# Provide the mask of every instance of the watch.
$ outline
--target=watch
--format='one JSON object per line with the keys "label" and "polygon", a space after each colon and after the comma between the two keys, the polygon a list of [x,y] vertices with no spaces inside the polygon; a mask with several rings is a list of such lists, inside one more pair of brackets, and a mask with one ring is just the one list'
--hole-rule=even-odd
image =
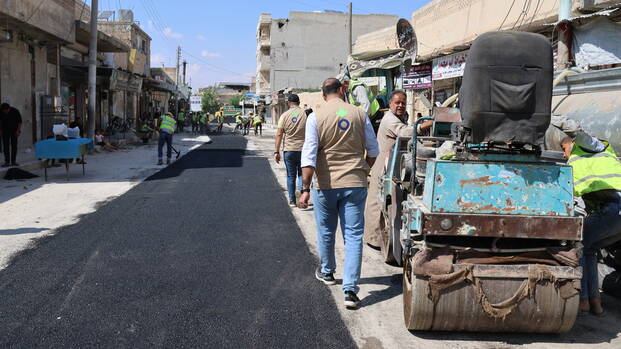
{"label": "watch", "polygon": [[275,150],[274,155],[279,154],[279,153],[280,152],[276,151]]}
{"label": "watch", "polygon": [[310,189],[303,189],[299,192],[303,193],[308,192],[306,193],[310,193]]}

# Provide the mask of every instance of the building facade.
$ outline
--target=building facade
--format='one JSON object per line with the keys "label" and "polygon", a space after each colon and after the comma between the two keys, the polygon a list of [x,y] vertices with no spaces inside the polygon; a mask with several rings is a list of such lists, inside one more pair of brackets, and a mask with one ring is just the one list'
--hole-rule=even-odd
{"label": "building facade", "polygon": [[[91,30],[83,19],[89,19],[90,9],[82,0],[51,0],[42,2],[35,0],[0,0],[0,101],[9,103],[20,111],[23,119],[22,130],[18,146],[20,151],[32,151],[32,143],[50,136],[53,123],[75,120],[84,126],[86,120],[88,42]],[[98,33],[98,52],[120,52],[128,50],[125,45],[111,37],[102,33]],[[98,87],[98,115],[101,115],[101,106],[106,98],[105,87],[101,83]],[[98,54],[98,64],[102,66],[105,59],[104,54]]]}
{"label": "building facade", "polygon": [[[284,90],[318,90],[324,79],[338,74],[340,66],[346,62],[349,51],[348,43],[349,39],[348,14],[336,12],[290,12],[289,18],[273,19],[270,14],[261,14],[257,27],[257,55],[256,89],[258,97],[269,104],[278,98],[278,92]],[[393,25],[398,21],[398,16],[373,14],[371,15],[353,15],[352,24],[352,37],[355,38],[363,34]]]}

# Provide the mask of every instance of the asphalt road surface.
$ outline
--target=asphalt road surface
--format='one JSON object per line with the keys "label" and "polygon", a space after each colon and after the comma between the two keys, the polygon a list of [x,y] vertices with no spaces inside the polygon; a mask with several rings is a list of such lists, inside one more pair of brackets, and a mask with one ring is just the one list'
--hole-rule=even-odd
{"label": "asphalt road surface", "polygon": [[355,345],[336,308],[329,290],[312,276],[317,261],[310,252],[265,158],[245,151],[245,139],[240,136],[216,136],[212,145],[205,145],[191,152],[120,197],[103,204],[96,212],[83,217],[76,224],[62,228],[54,236],[36,241],[36,246],[16,256],[10,266],[0,272],[0,347],[34,348],[39,347],[74,348],[103,347],[111,348],[282,347],[288,348],[321,347],[347,348]]}

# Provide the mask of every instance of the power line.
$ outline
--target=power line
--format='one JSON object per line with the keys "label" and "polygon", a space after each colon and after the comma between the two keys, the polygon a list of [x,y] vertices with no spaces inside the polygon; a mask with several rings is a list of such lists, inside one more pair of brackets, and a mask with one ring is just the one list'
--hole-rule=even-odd
{"label": "power line", "polygon": [[[158,19],[157,9],[154,3],[147,0],[142,0],[142,4],[146,11],[148,16],[150,17],[157,32],[164,40],[170,44],[175,46],[179,46],[181,44],[177,41],[173,41],[173,38],[170,38],[164,34],[164,28],[170,28],[166,24],[162,24],[163,21],[160,21],[161,17]],[[208,62],[202,58],[185,49],[182,49],[182,53],[183,52],[201,62],[209,69],[216,72],[221,73],[226,73],[233,74],[246,77],[246,75],[231,70],[214,65]]]}
{"label": "power line", "polygon": [[500,30],[504,24],[508,17],[514,5],[516,0],[513,0],[507,13],[502,22],[498,28],[498,30]]}
{"label": "power line", "polygon": [[521,11],[518,17],[512,27],[511,30],[514,30],[518,23],[521,19],[524,14],[525,16],[525,11],[527,3],[528,2],[530,2],[530,0],[524,0],[523,6]]}
{"label": "power line", "polygon": [[532,24],[537,14],[537,12],[539,8],[541,0],[537,0],[537,3],[532,17],[528,25],[529,28]]}

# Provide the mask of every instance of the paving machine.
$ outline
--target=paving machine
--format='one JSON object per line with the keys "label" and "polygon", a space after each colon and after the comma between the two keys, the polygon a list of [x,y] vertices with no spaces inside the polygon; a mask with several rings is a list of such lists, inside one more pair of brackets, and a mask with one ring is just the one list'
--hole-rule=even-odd
{"label": "paving machine", "polygon": [[460,109],[438,108],[434,110],[434,124],[430,136],[418,137],[415,126],[412,137],[399,138],[386,164],[387,170],[381,184],[381,197],[385,222],[383,252],[403,267],[403,303],[405,326],[411,330],[484,331],[559,333],[571,329],[577,316],[581,273],[578,261],[583,221],[574,211],[572,169],[563,162],[547,158],[543,152],[544,134],[549,125],[553,75],[552,50],[547,39],[539,34],[520,32],[495,32],[480,35],[471,46],[460,92]]}

